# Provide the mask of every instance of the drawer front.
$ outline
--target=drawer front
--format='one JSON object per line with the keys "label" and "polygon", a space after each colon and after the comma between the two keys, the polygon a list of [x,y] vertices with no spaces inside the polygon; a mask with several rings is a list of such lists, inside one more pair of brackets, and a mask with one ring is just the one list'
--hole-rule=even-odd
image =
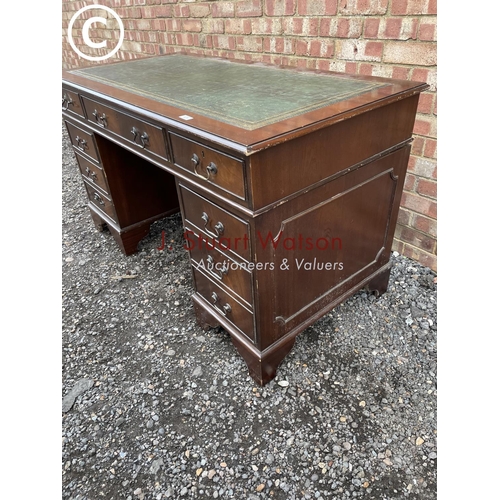
{"label": "drawer front", "polygon": [[209,302],[214,311],[225,318],[251,340],[255,341],[253,314],[236,300],[198,270],[194,269],[193,271],[197,293],[202,296],[205,300]]}
{"label": "drawer front", "polygon": [[202,239],[195,233],[192,240],[186,240],[186,244],[190,251],[193,267],[200,269],[222,288],[227,288],[242,299],[252,309],[252,274],[248,269],[248,263],[239,263],[224,253],[215,245]]}
{"label": "drawer front", "polygon": [[190,190],[181,184],[179,184],[183,203],[186,225],[191,225],[201,232],[204,238],[209,241],[213,241],[215,246],[219,248],[224,248],[228,252],[234,253],[247,260],[250,260],[250,235],[248,223],[221,208]]}
{"label": "drawer front", "polygon": [[92,185],[97,185],[100,189],[109,194],[109,189],[107,181],[104,172],[101,167],[94,164],[88,160],[78,153],[76,153],[76,156],[81,173],[85,180],[86,180]]}
{"label": "drawer front", "polygon": [[179,136],[173,133],[169,133],[172,149],[173,160],[176,165],[183,170],[189,173],[201,183],[214,186],[241,199],[246,199],[244,169],[244,162],[198,143]]}
{"label": "drawer front", "polygon": [[168,160],[166,146],[166,142],[163,129],[142,120],[90,99],[86,97],[82,97],[89,121],[94,124],[106,130],[113,132],[130,143],[135,145],[139,149],[153,153]]}
{"label": "drawer front", "polygon": [[72,91],[62,88],[62,110],[65,112],[71,113],[79,116],[85,118],[84,112],[82,107],[80,101],[78,94]]}
{"label": "drawer front", "polygon": [[95,187],[84,181],[85,186],[88,194],[89,199],[92,205],[96,207],[107,215],[117,223],[117,219],[115,209],[112,201],[105,195],[97,190]]}
{"label": "drawer front", "polygon": [[76,150],[89,156],[99,163],[99,157],[93,134],[87,132],[71,123],[65,122],[67,127],[69,136],[72,143]]}

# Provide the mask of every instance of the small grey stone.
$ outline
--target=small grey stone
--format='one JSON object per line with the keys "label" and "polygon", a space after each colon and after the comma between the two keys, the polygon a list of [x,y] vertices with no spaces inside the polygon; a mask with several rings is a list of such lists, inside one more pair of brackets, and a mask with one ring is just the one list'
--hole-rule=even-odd
{"label": "small grey stone", "polygon": [[153,474],[157,474],[161,467],[164,463],[162,459],[161,458],[157,458],[159,459],[154,460],[151,465],[150,468],[150,473]]}
{"label": "small grey stone", "polygon": [[198,377],[202,375],[203,371],[201,366],[197,366],[192,373],[193,378],[194,377]]}
{"label": "small grey stone", "polygon": [[167,356],[173,356],[175,355],[175,351],[171,349],[169,349],[166,353]]}
{"label": "small grey stone", "polygon": [[69,411],[72,408],[76,398],[94,386],[94,380],[85,378],[77,381],[72,388],[68,394],[63,398],[62,405],[62,411],[65,413]]}
{"label": "small grey stone", "polygon": [[417,319],[418,319],[424,316],[425,313],[417,307],[411,306],[410,308],[412,316]]}

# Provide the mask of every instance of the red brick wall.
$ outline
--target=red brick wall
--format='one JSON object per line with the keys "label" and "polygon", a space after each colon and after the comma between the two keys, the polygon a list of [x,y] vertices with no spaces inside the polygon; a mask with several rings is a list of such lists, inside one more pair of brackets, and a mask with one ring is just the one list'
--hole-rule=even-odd
{"label": "red brick wall", "polygon": [[[430,90],[421,95],[414,131],[415,135],[393,249],[436,270],[437,183],[436,178],[436,122],[437,108],[436,85],[436,0],[226,0],[222,1],[172,0],[99,0],[101,4],[113,8],[123,21],[125,30],[125,41],[115,57],[105,62],[173,52],[181,50],[227,58],[245,59],[325,70],[424,81],[430,85]],[[67,41],[67,29],[70,19],[77,10],[94,2],[63,0],[63,68],[72,68],[90,63],[78,57]],[[111,20],[106,26],[95,24],[96,29],[89,31],[93,41],[108,39],[112,48],[118,36],[117,21]],[[83,14],[74,26],[73,33],[77,45],[83,52],[95,55],[107,53],[105,49],[89,49],[84,46],[80,30],[84,19],[98,14],[93,10]],[[111,17],[102,10],[102,17]]]}

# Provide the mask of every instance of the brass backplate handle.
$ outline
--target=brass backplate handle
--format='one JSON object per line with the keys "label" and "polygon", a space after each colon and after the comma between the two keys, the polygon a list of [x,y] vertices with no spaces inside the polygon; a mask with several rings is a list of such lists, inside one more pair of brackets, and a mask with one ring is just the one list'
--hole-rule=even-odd
{"label": "brass backplate handle", "polygon": [[229,270],[228,266],[223,265],[222,270],[218,269],[215,267],[216,263],[211,255],[208,255],[207,258],[208,267],[207,270],[209,273],[220,280],[223,280],[224,276],[228,275],[228,270]]}
{"label": "brass backplate handle", "polygon": [[132,126],[131,132],[133,136],[133,141],[138,145],[145,149],[149,144],[149,138],[148,133],[144,132],[139,136],[140,142],[139,144],[137,141],[137,136],[139,135],[140,131],[139,129],[134,126],[133,128]]}
{"label": "brass backplate handle", "polygon": [[211,294],[211,298],[213,303],[214,308],[224,315],[225,316],[227,316],[232,310],[230,304],[226,303],[226,304],[222,306],[222,308],[217,305],[220,299],[215,291]]}
{"label": "brass backplate handle", "polygon": [[200,161],[199,157],[195,154],[193,154],[191,160],[193,167],[194,174],[198,177],[205,180],[209,180],[216,175],[218,170],[216,165],[214,162],[210,162],[206,167],[206,176],[198,172],[198,166],[200,165]]}
{"label": "brass backplate handle", "polygon": [[81,138],[77,135],[75,138],[75,140],[77,144],[77,146],[80,150],[84,151],[89,148],[88,147],[87,141]]}
{"label": "brass backplate handle", "polygon": [[203,212],[201,217],[204,222],[204,227],[206,232],[211,236],[217,239],[218,238],[224,233],[224,225],[220,221],[215,224],[213,229],[215,230],[213,231],[208,227],[210,219],[207,213]]}
{"label": "brass backplate handle", "polygon": [[62,99],[62,107],[64,111],[68,110],[68,108],[70,105],[74,105],[74,103],[70,96],[69,96],[65,93]]}
{"label": "brass backplate handle", "polygon": [[107,127],[107,118],[105,113],[99,114],[97,110],[96,108],[92,114],[94,116],[97,123],[100,127],[105,128]]}

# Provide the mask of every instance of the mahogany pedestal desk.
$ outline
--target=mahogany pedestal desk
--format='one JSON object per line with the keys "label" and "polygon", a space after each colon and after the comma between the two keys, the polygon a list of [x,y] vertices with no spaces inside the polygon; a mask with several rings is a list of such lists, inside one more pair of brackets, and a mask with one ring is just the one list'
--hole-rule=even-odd
{"label": "mahogany pedestal desk", "polygon": [[63,72],[63,114],[88,195],[90,212],[98,230],[107,226],[125,255],[135,252],[139,241],[147,234],[152,222],[181,209],[186,247],[190,254],[195,291],[192,298],[198,323],[205,328],[223,326],[246,362],[252,377],[263,386],[275,376],[277,367],[291,349],[298,334],[331,309],[364,286],[381,294],[386,290],[390,271],[389,260],[409,154],[419,94],[428,87],[423,83],[297,70],[176,54]]}

